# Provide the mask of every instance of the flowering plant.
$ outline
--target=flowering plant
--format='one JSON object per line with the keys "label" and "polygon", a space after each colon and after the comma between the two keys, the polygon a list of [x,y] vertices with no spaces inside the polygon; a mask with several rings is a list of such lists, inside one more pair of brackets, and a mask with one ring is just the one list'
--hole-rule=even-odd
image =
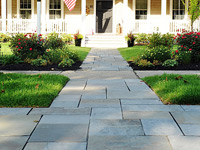
{"label": "flowering plant", "polygon": [[78,32],[75,34],[74,33],[74,38],[75,40],[79,39],[83,39],[83,35]]}
{"label": "flowering plant", "polygon": [[131,32],[129,33],[125,36],[125,40],[128,41],[132,41],[136,39],[133,33]]}
{"label": "flowering plant", "polygon": [[[32,34],[18,34],[12,37],[10,41],[10,46],[14,54],[15,55],[19,56],[21,59],[32,58],[34,59],[37,58],[38,55],[43,55],[45,51],[45,40],[43,38],[39,38],[41,39],[39,41],[36,33],[35,35],[34,33]],[[42,37],[42,35],[40,35],[38,36]]]}
{"label": "flowering plant", "polygon": [[200,61],[200,60],[197,60],[200,55],[200,32],[191,32],[183,31],[182,33],[178,33],[174,38],[174,41],[175,39],[178,45],[178,49],[175,52],[175,54],[180,54],[182,52],[189,54],[191,54],[192,60],[195,61]]}

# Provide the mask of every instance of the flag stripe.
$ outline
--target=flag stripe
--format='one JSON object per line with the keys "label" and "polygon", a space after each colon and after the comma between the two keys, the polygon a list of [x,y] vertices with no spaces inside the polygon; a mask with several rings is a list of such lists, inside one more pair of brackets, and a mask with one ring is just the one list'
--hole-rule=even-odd
{"label": "flag stripe", "polygon": [[73,10],[76,4],[76,0],[64,0],[65,3],[69,10],[69,11]]}

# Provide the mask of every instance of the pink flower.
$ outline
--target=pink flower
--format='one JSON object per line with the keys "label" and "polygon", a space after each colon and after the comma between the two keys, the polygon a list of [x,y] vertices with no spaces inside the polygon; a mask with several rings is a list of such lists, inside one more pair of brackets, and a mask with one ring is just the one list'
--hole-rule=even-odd
{"label": "pink flower", "polygon": [[29,48],[30,51],[32,51],[32,48]]}
{"label": "pink flower", "polygon": [[19,42],[18,44],[20,45],[22,43]]}
{"label": "pink flower", "polygon": [[190,47],[189,51],[193,50],[191,49]]}
{"label": "pink flower", "polygon": [[194,46],[195,42],[193,42],[193,44]]}
{"label": "pink flower", "polygon": [[183,47],[183,45],[180,46]]}

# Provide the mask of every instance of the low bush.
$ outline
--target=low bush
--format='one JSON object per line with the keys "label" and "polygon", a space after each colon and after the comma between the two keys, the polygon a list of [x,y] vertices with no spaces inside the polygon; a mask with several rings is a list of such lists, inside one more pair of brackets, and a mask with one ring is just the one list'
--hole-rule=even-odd
{"label": "low bush", "polygon": [[167,47],[160,45],[162,46],[158,46],[153,48],[148,48],[145,50],[143,55],[141,55],[141,59],[145,59],[151,62],[154,62],[152,61],[156,60],[160,62],[164,62],[166,60],[171,58],[171,50]]}
{"label": "low bush", "polygon": [[73,38],[71,34],[62,34],[61,37],[63,42],[65,42],[67,44],[72,44],[73,42]]}
{"label": "low bush", "polygon": [[187,51],[189,55],[190,53],[191,55],[191,60],[195,62],[199,62],[200,48],[199,49],[200,45],[200,32],[184,32],[180,34],[178,32],[177,36],[174,37],[174,39],[177,43],[178,45],[178,49],[179,53],[185,52],[184,53],[185,55]]}
{"label": "low bush", "polygon": [[169,50],[172,46],[173,44],[173,36],[170,34],[169,33],[161,35],[160,33],[153,33],[152,35],[148,37],[149,43],[148,47],[150,48],[154,48],[158,46],[163,46],[168,47]]}
{"label": "low bush", "polygon": [[141,67],[153,67],[154,65],[149,61],[145,59],[140,59],[137,63],[138,66]]}
{"label": "low bush", "polygon": [[31,65],[39,67],[40,66],[46,66],[47,64],[47,60],[40,58],[36,59],[31,61]]}
{"label": "low bush", "polygon": [[148,44],[149,42],[148,38],[148,34],[143,33],[139,33],[138,35],[137,33],[136,42],[139,44]]}
{"label": "low bush", "polygon": [[191,63],[191,58],[192,60],[191,56],[191,52],[189,51],[188,51],[174,50],[176,51],[172,52],[173,54],[172,58],[177,61],[181,64],[187,64]]}
{"label": "low bush", "polygon": [[164,61],[164,64],[163,62],[162,66],[167,67],[173,67],[178,66],[178,62],[175,60],[167,59],[169,60]]}
{"label": "low bush", "polygon": [[45,41],[46,40],[42,39],[38,41],[37,39],[37,35],[33,33],[33,34],[28,35],[26,34],[18,34],[12,37],[10,41],[10,46],[12,50],[14,55],[18,56],[22,59],[30,58],[35,59],[39,56],[37,55],[43,55],[45,51]]}
{"label": "low bush", "polygon": [[0,34],[0,42],[8,42],[11,38],[11,36],[7,34],[1,33]]}
{"label": "low bush", "polygon": [[74,60],[73,60],[69,58],[64,58],[58,65],[58,67],[64,67],[62,68],[66,67],[70,67],[75,63]]}
{"label": "low bush", "polygon": [[0,59],[0,64],[5,65],[9,65],[22,63],[24,61],[22,60],[21,59],[21,58],[15,55],[10,55],[6,56],[1,56]]}
{"label": "low bush", "polygon": [[48,34],[46,42],[46,48],[49,49],[63,48],[65,45],[65,44],[61,37],[58,36],[60,35],[55,32],[52,33]]}

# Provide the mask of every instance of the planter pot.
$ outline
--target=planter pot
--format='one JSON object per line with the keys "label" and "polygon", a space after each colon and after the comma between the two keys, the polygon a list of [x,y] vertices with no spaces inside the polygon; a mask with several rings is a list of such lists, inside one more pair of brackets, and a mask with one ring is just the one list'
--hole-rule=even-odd
{"label": "planter pot", "polygon": [[134,45],[134,40],[129,41],[131,40],[129,40],[127,41],[128,47],[133,47]]}
{"label": "planter pot", "polygon": [[81,46],[81,40],[83,39],[76,39],[75,42],[75,46]]}

